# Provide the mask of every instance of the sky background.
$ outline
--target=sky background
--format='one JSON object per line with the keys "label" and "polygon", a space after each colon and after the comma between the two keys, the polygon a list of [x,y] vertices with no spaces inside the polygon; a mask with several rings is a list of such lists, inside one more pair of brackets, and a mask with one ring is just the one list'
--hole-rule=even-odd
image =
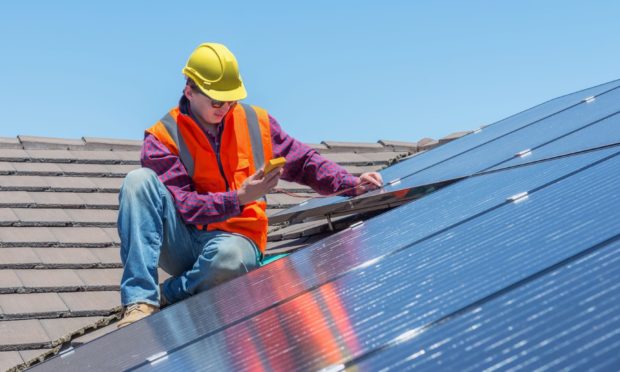
{"label": "sky background", "polygon": [[315,1],[310,2],[274,1],[94,1],[51,1],[3,1],[0,5],[0,104],[3,109],[0,137],[23,135],[69,138],[93,137],[142,139],[144,129],[151,126],[178,102],[184,82],[181,70],[192,50],[202,42],[221,42],[236,55],[248,93],[245,102],[266,108],[290,134],[307,143],[318,143],[324,140],[370,142],[383,139],[415,142],[424,137],[439,138],[456,131],[475,129],[561,95],[620,78],[620,1]]}

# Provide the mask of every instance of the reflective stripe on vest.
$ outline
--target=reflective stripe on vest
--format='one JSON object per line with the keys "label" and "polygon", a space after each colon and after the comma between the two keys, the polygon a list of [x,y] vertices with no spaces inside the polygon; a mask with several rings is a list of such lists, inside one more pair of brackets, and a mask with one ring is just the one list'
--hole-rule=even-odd
{"label": "reflective stripe on vest", "polygon": [[252,151],[254,162],[255,170],[262,168],[264,164],[264,159],[262,138],[260,130],[258,118],[257,114],[253,108],[249,105],[245,104],[241,104],[241,105],[245,112],[247,125],[248,125],[248,132],[249,132]]}
{"label": "reflective stripe on vest", "polygon": [[174,142],[177,146],[179,150],[179,156],[187,171],[189,176],[192,177],[194,176],[195,168],[194,160],[190,153],[187,145],[182,135],[180,135],[178,126],[176,122],[172,116],[168,113],[160,120],[163,124]]}
{"label": "reflective stripe on vest", "polygon": [[[264,163],[263,143],[257,114],[251,106],[246,104],[241,104],[246,116],[246,122],[247,122],[255,168],[257,170],[263,167]],[[176,143],[179,150],[179,156],[187,171],[190,177],[194,176],[195,167],[194,160],[190,153],[183,137],[179,132],[178,125],[172,116],[168,113],[160,120],[163,124],[174,142]]]}

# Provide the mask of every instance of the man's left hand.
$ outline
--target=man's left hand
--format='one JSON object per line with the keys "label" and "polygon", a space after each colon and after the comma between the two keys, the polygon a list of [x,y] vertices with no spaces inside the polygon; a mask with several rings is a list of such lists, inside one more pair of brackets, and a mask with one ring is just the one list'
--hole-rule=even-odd
{"label": "man's left hand", "polygon": [[360,195],[368,191],[377,189],[382,187],[383,181],[381,175],[377,172],[368,172],[360,175],[357,182],[356,187],[356,195]]}

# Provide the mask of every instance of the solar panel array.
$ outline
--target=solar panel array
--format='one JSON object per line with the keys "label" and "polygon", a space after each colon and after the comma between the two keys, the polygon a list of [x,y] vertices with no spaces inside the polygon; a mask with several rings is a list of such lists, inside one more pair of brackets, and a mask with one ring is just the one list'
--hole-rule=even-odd
{"label": "solar panel array", "polygon": [[43,370],[167,370],[236,369],[320,370],[405,368],[477,370],[484,369],[558,369],[562,368],[617,369],[620,365],[620,270],[617,262],[620,257],[620,151],[617,88],[617,81],[548,102],[410,160],[383,174],[401,177],[401,191],[417,183],[457,177],[461,179],[417,200],[346,229],[276,262],[175,305],[159,313],[57,357],[35,368]]}

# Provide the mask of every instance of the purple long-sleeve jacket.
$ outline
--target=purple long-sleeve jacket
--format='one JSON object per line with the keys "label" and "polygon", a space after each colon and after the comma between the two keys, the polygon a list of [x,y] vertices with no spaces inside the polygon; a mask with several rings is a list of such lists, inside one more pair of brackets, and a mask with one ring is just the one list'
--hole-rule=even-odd
{"label": "purple long-sleeve jacket", "polygon": [[[153,170],[172,195],[178,212],[184,221],[189,224],[206,224],[225,220],[237,215],[241,212],[237,191],[233,191],[209,193],[197,193],[192,180],[178,156],[174,154],[154,136],[150,134],[146,134],[141,153],[141,162],[142,166]],[[315,150],[291,137],[283,130],[275,119],[270,116],[270,122],[272,145],[274,157],[285,157],[287,161],[281,178],[285,180],[300,183],[310,187],[320,194],[329,194],[354,187],[357,182],[357,178],[335,163],[324,158]],[[205,132],[212,144],[217,144],[220,136],[212,136],[209,132]],[[221,135],[222,123],[218,127]]]}

